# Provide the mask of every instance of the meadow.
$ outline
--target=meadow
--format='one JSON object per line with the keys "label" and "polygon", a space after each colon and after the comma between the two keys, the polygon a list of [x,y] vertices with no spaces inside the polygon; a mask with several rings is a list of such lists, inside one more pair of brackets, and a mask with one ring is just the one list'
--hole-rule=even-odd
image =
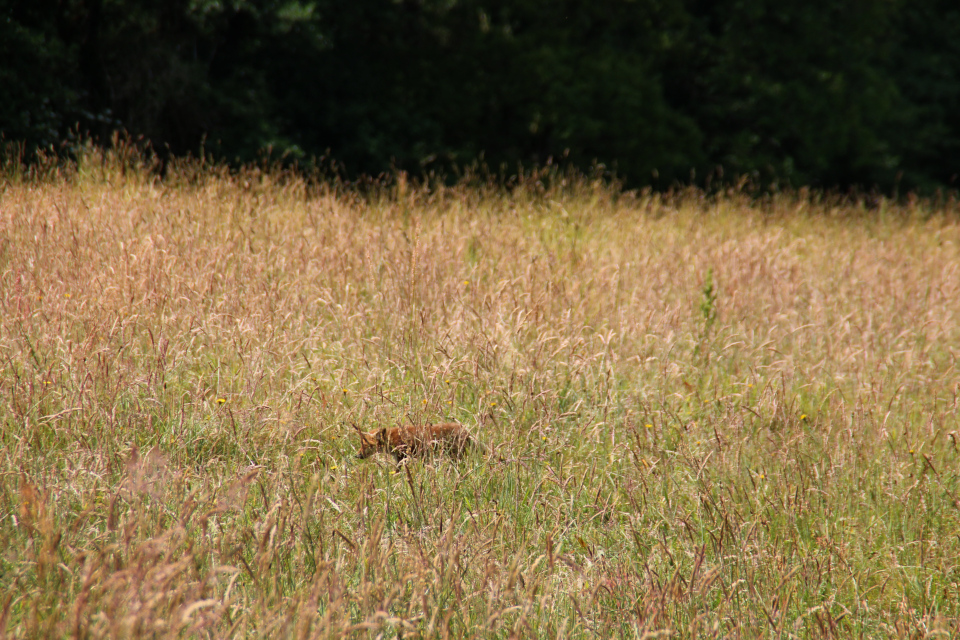
{"label": "meadow", "polygon": [[[0,198],[0,637],[27,638],[934,638],[960,635],[960,369],[960,209],[956,203],[882,200],[878,208],[807,192],[768,195],[626,192],[587,177],[532,171],[505,190],[476,180],[430,189],[400,177],[366,189],[261,167],[235,171],[183,161],[160,180],[136,154],[87,152],[77,164],[5,169]],[[398,468],[387,455],[358,461],[356,429],[457,420],[494,453],[414,459]]]}

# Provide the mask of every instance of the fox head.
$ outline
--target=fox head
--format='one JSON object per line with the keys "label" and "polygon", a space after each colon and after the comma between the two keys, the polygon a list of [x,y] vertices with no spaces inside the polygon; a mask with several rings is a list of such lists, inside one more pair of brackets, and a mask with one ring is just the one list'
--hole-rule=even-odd
{"label": "fox head", "polygon": [[358,429],[358,433],[360,437],[360,449],[357,455],[358,458],[366,458],[378,452],[386,439],[386,428],[373,432],[363,432]]}

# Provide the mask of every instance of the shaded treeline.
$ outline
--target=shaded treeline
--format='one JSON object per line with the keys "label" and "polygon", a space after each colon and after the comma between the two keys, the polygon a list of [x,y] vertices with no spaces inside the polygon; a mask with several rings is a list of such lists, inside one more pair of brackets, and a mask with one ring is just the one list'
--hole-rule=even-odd
{"label": "shaded treeline", "polygon": [[555,159],[584,169],[601,162],[631,183],[660,186],[717,176],[753,175],[763,182],[830,187],[855,184],[906,189],[957,185],[960,168],[960,6],[953,0],[906,0],[834,2],[802,0],[651,0],[590,2],[567,0],[313,0],[167,0],[3,0],[0,8],[0,127],[6,142],[23,142],[26,152],[90,134],[104,141],[117,129],[148,139],[156,149],[174,154],[206,152],[230,160],[251,160],[265,147],[291,158],[333,157],[350,175],[397,169],[446,172],[479,160],[494,170]]}

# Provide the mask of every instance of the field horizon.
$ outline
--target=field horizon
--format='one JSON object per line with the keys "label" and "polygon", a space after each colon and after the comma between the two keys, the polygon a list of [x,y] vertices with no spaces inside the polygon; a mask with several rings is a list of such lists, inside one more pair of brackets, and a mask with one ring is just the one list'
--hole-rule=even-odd
{"label": "field horizon", "polygon": [[[76,162],[35,174],[7,168],[0,190],[0,638],[381,638],[737,638],[956,637],[960,632],[960,370],[960,208],[954,203],[878,200],[876,208],[806,192],[768,195],[626,192],[597,179],[533,170],[506,190],[471,182],[429,188],[404,179],[366,188],[308,179],[293,172],[250,167],[237,172],[185,161],[160,179],[135,155],[89,150]],[[458,421],[496,455],[416,458],[397,467],[387,455],[359,461],[357,428]]]}

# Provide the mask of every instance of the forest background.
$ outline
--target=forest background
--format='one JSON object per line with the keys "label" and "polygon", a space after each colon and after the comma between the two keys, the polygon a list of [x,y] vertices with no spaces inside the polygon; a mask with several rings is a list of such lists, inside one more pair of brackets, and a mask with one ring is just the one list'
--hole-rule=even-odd
{"label": "forest background", "polygon": [[602,2],[525,0],[170,0],[1,0],[0,9],[0,127],[7,156],[33,157],[38,149],[65,149],[91,137],[102,142],[119,130],[147,141],[162,155],[202,154],[233,162],[249,162],[265,152],[303,165],[331,160],[347,176],[396,171],[449,176],[476,162],[499,174],[550,162],[613,173],[630,185],[659,188],[746,176],[764,185],[844,188],[855,185],[899,193],[957,187],[960,168],[960,6],[953,0],[816,1],[804,0],[607,0]]}

